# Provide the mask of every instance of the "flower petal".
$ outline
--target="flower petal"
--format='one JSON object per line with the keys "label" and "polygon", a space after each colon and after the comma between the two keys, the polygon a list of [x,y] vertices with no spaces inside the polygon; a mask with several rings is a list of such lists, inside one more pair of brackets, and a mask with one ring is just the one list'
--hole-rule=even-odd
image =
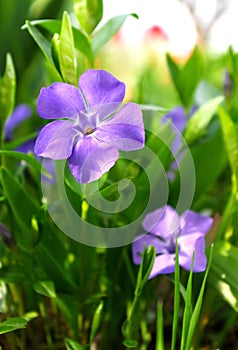
{"label": "flower petal", "polygon": [[32,110],[31,109],[28,105],[22,104],[21,104],[16,107],[6,121],[4,128],[4,133],[5,139],[6,141],[10,141],[12,137],[12,133],[15,128],[21,124],[24,120],[29,118],[32,114]]}
{"label": "flower petal", "polygon": [[169,120],[172,122],[172,127],[176,132],[177,128],[181,133],[183,131],[186,125],[187,121],[184,108],[182,106],[178,106],[173,109],[168,113],[164,116],[162,121],[165,122]]}
{"label": "flower petal", "polygon": [[88,69],[88,70],[84,72],[81,76],[79,80],[79,85],[86,99],[89,108],[90,107],[104,103],[117,102],[122,102],[124,98],[125,92],[125,84],[117,79],[109,73],[103,70]]}
{"label": "flower petal", "polygon": [[212,225],[213,221],[213,219],[189,210],[186,210],[181,216],[180,221],[181,231],[181,235],[186,235],[194,233],[201,233],[205,235],[210,229]]}
{"label": "flower petal", "polygon": [[34,147],[36,140],[37,139],[34,138],[30,139],[20,145],[16,148],[16,151],[24,153],[32,152],[33,154],[34,150]]}
{"label": "flower petal", "polygon": [[46,125],[40,132],[38,136],[35,144],[34,151],[36,155],[56,160],[65,159],[70,157],[73,148],[74,140],[78,132],[74,127],[74,123],[71,121],[60,120],[58,121],[54,121]]}
{"label": "flower petal", "polygon": [[118,151],[115,146],[109,146],[108,144],[100,142],[91,136],[91,135],[82,137],[75,145],[72,154],[68,161],[69,167],[73,175],[79,183],[88,183],[94,181],[98,179],[112,167],[115,163],[119,156]]}
{"label": "flower petal", "polygon": [[185,269],[189,271],[190,271],[192,263],[192,257],[194,251],[194,262],[193,271],[196,272],[200,272],[205,270],[206,268],[207,261],[205,253],[205,240],[203,235],[201,234],[192,234],[190,235],[185,235],[178,238],[179,252],[179,264]]}
{"label": "flower petal", "polygon": [[167,205],[164,207],[156,210],[146,215],[145,220],[144,218],[143,225],[144,229],[157,235],[165,239],[167,239],[172,235],[173,238],[175,233],[179,230],[179,217],[175,210],[171,207]]}
{"label": "flower petal", "polygon": [[153,267],[150,274],[149,279],[153,278],[158,275],[161,274],[166,274],[173,273],[175,269],[175,254],[170,254],[166,253],[168,254],[163,254],[156,257],[154,263]]}
{"label": "flower petal", "polygon": [[42,118],[48,119],[67,118],[71,118],[76,115],[81,111],[85,110],[85,106],[84,99],[79,89],[72,85],[64,83],[54,83],[48,87],[41,89],[38,99],[37,104],[37,111]]}
{"label": "flower petal", "polygon": [[186,117],[184,108],[179,106],[180,107],[176,107],[172,110],[166,115],[165,116],[162,121],[165,122],[169,120],[172,122],[171,127],[175,134],[174,142],[173,143],[172,147],[172,151],[175,156],[177,152],[178,152],[181,146],[181,139],[182,135],[181,134],[185,127],[187,122],[187,118]]}
{"label": "flower petal", "polygon": [[144,247],[148,248],[151,244],[152,245],[154,246],[156,250],[156,254],[161,254],[165,252],[167,247],[167,245],[161,240],[159,238],[149,234],[143,234],[136,237],[132,244],[132,250],[133,262],[136,264],[140,264],[142,259],[141,260],[144,249]]}
{"label": "flower petal", "polygon": [[95,133],[95,137],[100,140],[108,143],[117,147],[118,149],[127,151],[136,150],[144,147],[145,136],[142,113],[139,107],[135,104],[131,103],[127,103],[114,115],[112,117],[105,120],[100,124]]}

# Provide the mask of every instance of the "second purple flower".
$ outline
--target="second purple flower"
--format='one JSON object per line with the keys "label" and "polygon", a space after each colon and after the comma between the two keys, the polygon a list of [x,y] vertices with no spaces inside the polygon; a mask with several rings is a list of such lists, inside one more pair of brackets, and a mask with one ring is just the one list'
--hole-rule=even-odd
{"label": "second purple flower", "polygon": [[144,146],[144,129],[142,112],[136,104],[128,103],[120,106],[124,98],[125,92],[125,84],[106,71],[101,70],[90,69],[83,73],[79,80],[79,88],[69,84],[63,83],[54,83],[46,88],[42,88],[37,103],[37,110],[40,116],[45,119],[56,119],[44,127],[39,134],[34,149],[36,155],[56,160],[64,159],[68,159],[68,164],[71,171],[76,180],[81,183],[88,183],[98,179],[114,165],[119,156],[118,150],[131,151],[139,149]]}

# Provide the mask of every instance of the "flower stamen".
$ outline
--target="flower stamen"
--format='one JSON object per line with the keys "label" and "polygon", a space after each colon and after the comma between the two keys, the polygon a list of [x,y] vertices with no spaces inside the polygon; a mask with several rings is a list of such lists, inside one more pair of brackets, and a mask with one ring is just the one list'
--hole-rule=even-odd
{"label": "flower stamen", "polygon": [[94,128],[90,127],[88,127],[84,132],[85,135],[89,135],[93,133],[95,130]]}

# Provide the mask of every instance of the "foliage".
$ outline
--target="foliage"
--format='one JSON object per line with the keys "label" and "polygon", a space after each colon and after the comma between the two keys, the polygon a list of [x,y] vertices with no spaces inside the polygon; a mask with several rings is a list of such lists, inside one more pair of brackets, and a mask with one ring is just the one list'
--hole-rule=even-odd
{"label": "foliage", "polygon": [[[58,1],[35,1],[23,0],[14,7],[10,2],[3,2],[0,6],[2,18],[0,36],[3,47],[0,86],[0,338],[0,348],[9,350],[40,349],[56,349],[79,350],[136,348],[142,350],[150,349],[163,350],[167,349],[234,348],[237,342],[238,283],[236,269],[238,262],[238,102],[238,54],[231,48],[222,56],[213,57],[205,50],[197,46],[182,66],[169,53],[163,54],[164,62],[155,64],[154,58],[137,68],[126,62],[123,49],[118,41],[118,55],[114,55],[110,45],[115,45],[115,36],[129,17],[141,21],[136,14],[118,15],[103,23],[103,1],[90,0],[64,1],[59,9]],[[143,114],[146,142],[145,148],[137,152],[122,152],[114,167],[97,181],[85,185],[79,184],[70,172],[67,162],[55,161],[53,173],[33,152],[21,153],[16,146],[33,138],[48,121],[40,119],[35,106],[40,88],[59,81],[78,87],[78,78],[89,68],[110,70],[108,59],[113,62],[113,73],[122,81],[124,76],[121,70],[126,71],[128,91],[126,97],[139,105]],[[175,272],[148,279],[157,253],[152,245],[143,251],[140,267],[133,263],[131,247],[136,236],[143,231],[141,223],[146,210],[150,212],[166,204],[177,208],[179,214],[189,209],[214,218],[213,225],[206,237],[207,269],[201,273],[185,271],[179,268],[180,253],[177,241],[174,253]],[[5,122],[19,103],[28,103],[34,111],[32,117],[26,120],[14,130],[14,139],[7,141],[4,134]],[[166,118],[166,113],[177,105],[183,106],[187,118],[186,127],[178,133],[179,127]],[[10,25],[19,15],[22,20],[26,13],[25,23],[17,23],[19,31],[14,41]],[[72,235],[62,229],[67,226],[74,231]],[[223,85],[223,71],[228,72]],[[194,107],[196,111],[190,116],[189,110]],[[6,43],[6,32],[11,40]]]}

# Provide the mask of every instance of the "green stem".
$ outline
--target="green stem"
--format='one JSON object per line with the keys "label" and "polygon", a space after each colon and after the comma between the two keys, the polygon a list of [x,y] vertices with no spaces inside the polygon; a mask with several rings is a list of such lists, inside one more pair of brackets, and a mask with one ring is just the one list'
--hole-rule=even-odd
{"label": "green stem", "polygon": [[50,331],[50,326],[48,321],[46,309],[43,301],[41,300],[39,303],[39,308],[41,316],[42,316],[43,322],[44,327],[46,336],[47,348],[49,350],[53,350],[53,343]]}

